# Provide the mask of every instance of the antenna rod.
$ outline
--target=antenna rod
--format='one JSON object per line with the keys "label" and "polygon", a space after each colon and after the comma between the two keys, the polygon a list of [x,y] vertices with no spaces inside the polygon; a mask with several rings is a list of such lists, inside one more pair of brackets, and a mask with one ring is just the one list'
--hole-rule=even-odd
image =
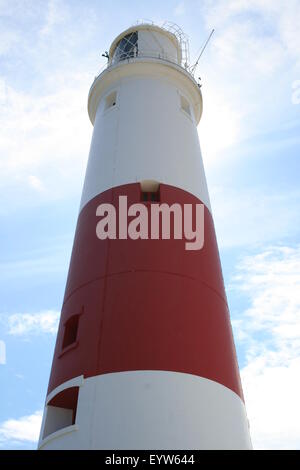
{"label": "antenna rod", "polygon": [[215,30],[213,29],[210,34],[204,45],[196,62],[192,68],[191,71],[193,73],[198,64],[201,57],[203,53],[206,48],[208,43],[210,40]]}

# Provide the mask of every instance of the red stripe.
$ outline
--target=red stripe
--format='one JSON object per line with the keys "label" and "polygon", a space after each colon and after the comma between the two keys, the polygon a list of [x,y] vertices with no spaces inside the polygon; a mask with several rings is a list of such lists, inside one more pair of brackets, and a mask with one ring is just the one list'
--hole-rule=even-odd
{"label": "red stripe", "polygon": [[[240,381],[212,217],[205,207],[205,240],[203,249],[196,251],[185,251],[185,240],[112,240],[100,241],[96,236],[96,225],[99,219],[96,215],[98,205],[105,202],[117,203],[119,195],[127,195],[129,204],[140,202],[140,184],[131,184],[114,188],[97,196],[84,207],[79,217],[74,244],[48,392],[67,380],[82,374],[88,377],[111,372],[138,370],[165,370],[195,374],[218,382],[231,389],[243,398]],[[192,195],[175,187],[160,185],[161,202],[187,204],[195,204],[201,202]],[[70,316],[80,313],[84,309],[79,321],[77,345],[62,354],[64,325]]]}

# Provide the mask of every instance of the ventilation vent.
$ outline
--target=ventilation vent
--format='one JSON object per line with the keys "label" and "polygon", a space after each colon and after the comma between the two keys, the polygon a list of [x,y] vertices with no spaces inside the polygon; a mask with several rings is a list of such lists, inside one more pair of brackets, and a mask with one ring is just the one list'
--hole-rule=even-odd
{"label": "ventilation vent", "polygon": [[47,405],[46,416],[43,435],[43,439],[49,435],[60,430],[68,427],[75,424],[77,408],[79,387],[73,387],[66,389],[56,395],[49,401]]}

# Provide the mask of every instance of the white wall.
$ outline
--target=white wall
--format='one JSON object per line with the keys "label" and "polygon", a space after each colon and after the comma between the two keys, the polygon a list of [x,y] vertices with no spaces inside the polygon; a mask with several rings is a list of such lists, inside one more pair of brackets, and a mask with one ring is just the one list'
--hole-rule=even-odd
{"label": "white wall", "polygon": [[[114,82],[113,86],[107,89],[99,104],[94,125],[94,129],[81,203],[81,208],[95,196],[111,187],[151,179],[183,189],[195,195],[210,209],[210,205],[206,181],[201,154],[197,129],[191,105],[191,118],[181,109],[180,93],[184,95],[191,102],[190,97],[173,82],[165,78],[146,77],[135,75]],[[118,90],[117,105],[109,110],[104,111],[106,96],[113,90]]]}
{"label": "white wall", "polygon": [[174,42],[169,39],[167,35],[158,32],[154,30],[139,30],[138,33],[138,45],[139,55],[151,56],[163,58],[170,61],[178,63],[179,58],[178,55],[178,50]]}
{"label": "white wall", "polygon": [[54,406],[48,406],[45,411],[46,413],[45,421],[45,425],[43,433],[44,438],[52,433],[57,431],[62,428],[72,425],[73,414],[73,410]]}
{"label": "white wall", "polygon": [[163,371],[132,371],[119,373],[105,374],[86,379],[79,390],[78,406],[75,429],[48,440],[42,448],[47,449],[197,449],[249,449],[251,446],[244,404],[239,396],[229,389],[220,384],[204,378],[188,374]]}

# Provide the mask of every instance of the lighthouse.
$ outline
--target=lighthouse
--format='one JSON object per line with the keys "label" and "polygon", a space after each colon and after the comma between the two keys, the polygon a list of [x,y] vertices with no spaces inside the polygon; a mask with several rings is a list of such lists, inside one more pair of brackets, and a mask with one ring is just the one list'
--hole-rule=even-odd
{"label": "lighthouse", "polygon": [[[107,66],[93,82],[88,97],[88,115],[94,127],[75,236],[43,416],[38,449],[251,449],[251,442],[220,262],[211,208],[197,130],[202,114],[202,99],[201,90],[189,67],[187,39],[179,27],[166,23],[162,26],[141,22],[121,33],[113,42],[109,50]],[[151,216],[151,209],[169,208],[170,224],[176,219],[172,208],[203,207],[203,243],[187,250],[185,237],[143,236],[129,237],[124,227],[124,218],[118,204],[126,199],[127,208],[142,205]],[[110,206],[116,209],[117,234],[100,236],[96,228]]]}

